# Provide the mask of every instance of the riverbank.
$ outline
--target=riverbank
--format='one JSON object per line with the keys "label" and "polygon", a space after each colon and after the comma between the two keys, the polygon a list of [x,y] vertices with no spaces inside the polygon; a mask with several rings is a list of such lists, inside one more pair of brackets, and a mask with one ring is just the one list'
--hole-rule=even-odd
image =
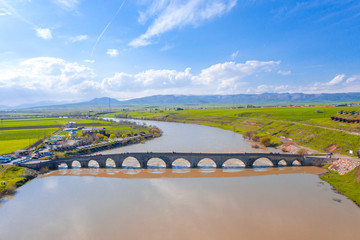
{"label": "riverbank", "polygon": [[339,160],[329,165],[323,167],[328,170],[328,172],[320,176],[321,179],[327,182],[334,187],[337,191],[346,196],[352,200],[360,207],[360,162],[355,160],[347,159],[339,159]]}
{"label": "riverbank", "polygon": [[250,132],[259,139],[262,137],[269,137],[272,144],[280,146],[284,143],[283,139],[286,139],[301,146],[323,153],[328,152],[330,146],[337,154],[348,155],[350,150],[355,154],[360,147],[360,142],[359,127],[355,124],[334,122],[330,120],[330,116],[336,115],[339,109],[335,107],[321,107],[317,108],[269,108],[215,109],[193,109],[178,111],[172,110],[134,111],[114,113],[105,116],[109,117],[132,118],[136,119],[151,120],[170,122],[191,123],[215,127],[243,134]]}
{"label": "riverbank", "polygon": [[36,177],[39,174],[35,171],[27,168],[10,165],[0,165],[0,183],[1,181],[0,190],[0,199],[5,196],[10,195],[15,193],[17,188],[20,187],[30,180]]}

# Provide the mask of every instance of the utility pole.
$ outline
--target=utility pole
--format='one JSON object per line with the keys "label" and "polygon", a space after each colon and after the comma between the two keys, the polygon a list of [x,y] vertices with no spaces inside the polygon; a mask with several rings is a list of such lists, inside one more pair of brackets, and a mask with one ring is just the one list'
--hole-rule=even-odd
{"label": "utility pole", "polygon": [[108,98],[109,102],[109,112],[111,112],[111,102],[110,98]]}

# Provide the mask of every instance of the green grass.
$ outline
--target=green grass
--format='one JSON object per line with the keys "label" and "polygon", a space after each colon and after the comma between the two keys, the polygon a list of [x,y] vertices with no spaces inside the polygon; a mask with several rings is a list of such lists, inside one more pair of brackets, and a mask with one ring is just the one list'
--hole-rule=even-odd
{"label": "green grass", "polygon": [[12,130],[0,131],[0,154],[4,154],[16,151],[17,150],[23,149],[42,138],[56,131],[58,129],[54,128],[45,128],[43,129],[30,129]]}
{"label": "green grass", "polygon": [[360,107],[313,107],[311,108],[298,107],[294,108],[253,108],[247,109],[243,108],[231,109],[191,109],[180,111],[133,111],[122,112],[106,115],[112,117],[119,114],[123,117],[131,118],[183,122],[199,124],[216,127],[241,133],[249,131],[256,131],[259,136],[270,136],[273,142],[278,142],[281,136],[292,138],[301,145],[322,151],[328,146],[332,144],[337,144],[340,148],[339,153],[348,154],[349,150],[357,151],[360,147],[360,136],[322,128],[320,127],[325,127],[356,132],[360,132],[360,124],[339,123],[328,119],[332,116],[336,116],[339,110],[360,110]]}
{"label": "green grass", "polygon": [[[22,167],[12,166],[8,166],[0,165],[0,181],[4,181],[7,183],[5,187],[5,185],[0,185],[0,192],[2,192],[5,188],[7,186],[12,186],[26,178],[25,175],[24,168]],[[7,168],[5,171],[2,171],[4,167]]]}
{"label": "green grass", "polygon": [[27,118],[23,119],[16,119],[2,120],[0,123],[1,123],[0,127],[6,128],[11,127],[24,127],[28,126],[29,127],[40,126],[44,126],[59,125],[64,126],[68,122],[77,122],[79,126],[80,125],[86,123],[99,123],[104,122],[99,120],[82,119],[78,119],[58,118]]}
{"label": "green grass", "polygon": [[351,199],[360,206],[360,183],[356,179],[360,177],[355,175],[357,174],[356,173],[358,168],[353,170],[347,174],[341,175],[336,172],[331,170],[327,173],[319,177],[323,180],[327,182],[336,188],[336,190],[340,192]]}

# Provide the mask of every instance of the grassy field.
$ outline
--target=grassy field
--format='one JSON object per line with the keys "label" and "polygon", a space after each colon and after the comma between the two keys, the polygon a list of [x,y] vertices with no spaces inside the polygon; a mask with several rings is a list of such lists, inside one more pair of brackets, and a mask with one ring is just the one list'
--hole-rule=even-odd
{"label": "grassy field", "polygon": [[0,127],[2,128],[17,127],[23,127],[25,126],[29,127],[38,126],[48,126],[59,125],[64,126],[68,122],[77,122],[79,126],[80,125],[86,123],[100,123],[104,121],[95,120],[83,119],[77,119],[57,118],[26,118],[24,119],[5,119],[1,121],[0,122]]}
{"label": "grassy field", "polygon": [[0,165],[0,179],[1,183],[2,181],[6,182],[6,185],[0,185],[0,197],[1,197],[6,194],[10,194],[14,192],[15,191],[17,187],[21,186],[27,181],[35,177],[36,173],[33,171],[22,167],[12,166]]}
{"label": "grassy field", "polygon": [[42,129],[28,129],[14,130],[0,131],[0,154],[4,154],[16,151],[17,150],[25,148],[33,143],[46,136],[56,131],[58,129],[54,128],[46,128]]}
{"label": "grassy field", "polygon": [[323,180],[327,182],[333,186],[340,192],[351,199],[360,206],[360,167],[358,167],[347,174],[341,175],[334,171],[329,170],[329,172],[319,177]]}
{"label": "grassy field", "polygon": [[[241,133],[249,131],[255,131],[258,136],[269,136],[273,142],[278,143],[281,136],[291,138],[301,145],[321,151],[325,151],[326,147],[332,144],[337,144],[339,148],[338,152],[347,155],[350,149],[355,152],[360,149],[360,136],[338,131],[343,130],[360,133],[360,124],[339,123],[332,121],[329,118],[337,115],[338,110],[355,110],[359,111],[360,107],[313,107],[309,108],[301,107],[295,107],[293,108],[259,108],[215,109],[193,109],[178,111],[146,111],[122,112],[106,115],[112,117],[117,116],[130,118],[147,119],[193,123],[216,127]],[[333,130],[326,129],[323,127],[332,128]]]}

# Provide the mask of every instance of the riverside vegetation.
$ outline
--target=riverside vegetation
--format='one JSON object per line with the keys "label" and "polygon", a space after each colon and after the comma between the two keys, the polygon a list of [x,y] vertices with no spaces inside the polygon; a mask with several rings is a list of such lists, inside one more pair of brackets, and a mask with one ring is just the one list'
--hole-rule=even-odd
{"label": "riverside vegetation", "polygon": [[21,186],[27,182],[28,181],[36,177],[37,176],[37,172],[33,170],[21,167],[16,166],[4,165],[0,165],[0,183],[1,181],[0,190],[0,198],[6,195],[14,194],[17,188]]}
{"label": "riverside vegetation", "polygon": [[[262,137],[270,137],[270,142],[274,145],[280,145],[282,137],[289,138],[300,145],[320,151],[325,152],[327,147],[335,144],[337,153],[344,154],[349,154],[349,150],[355,152],[360,149],[360,124],[341,123],[330,120],[330,116],[336,116],[340,108],[338,107],[319,107],[317,108],[294,107],[290,108],[258,108],[218,109],[196,109],[177,111],[176,110],[168,111],[159,110],[155,111],[143,111],[123,112],[108,114],[109,117],[116,117],[180,122],[191,123],[205,125],[229,130],[243,134],[250,132],[259,139]],[[340,110],[359,110],[359,107],[344,107]]]}
{"label": "riverside vegetation", "polygon": [[[110,117],[117,117],[179,122],[199,124],[225,129],[244,134],[244,136],[261,142],[265,145],[270,145],[274,146],[282,144],[282,139],[284,138],[292,140],[300,145],[323,152],[327,151],[329,146],[336,146],[336,152],[342,154],[349,154],[349,149],[356,153],[360,148],[360,124],[341,123],[330,120],[330,117],[335,116],[340,109],[339,107],[313,107],[309,108],[301,107],[293,107],[289,108],[251,108],[246,109],[242,108],[236,109],[198,109],[175,111],[163,111],[165,110],[147,111],[121,112],[107,115]],[[358,167],[345,175],[341,175],[334,171],[329,170],[329,172],[320,178],[329,183],[342,193],[360,205],[360,167]],[[342,107],[341,110],[358,111],[360,107]]]}

